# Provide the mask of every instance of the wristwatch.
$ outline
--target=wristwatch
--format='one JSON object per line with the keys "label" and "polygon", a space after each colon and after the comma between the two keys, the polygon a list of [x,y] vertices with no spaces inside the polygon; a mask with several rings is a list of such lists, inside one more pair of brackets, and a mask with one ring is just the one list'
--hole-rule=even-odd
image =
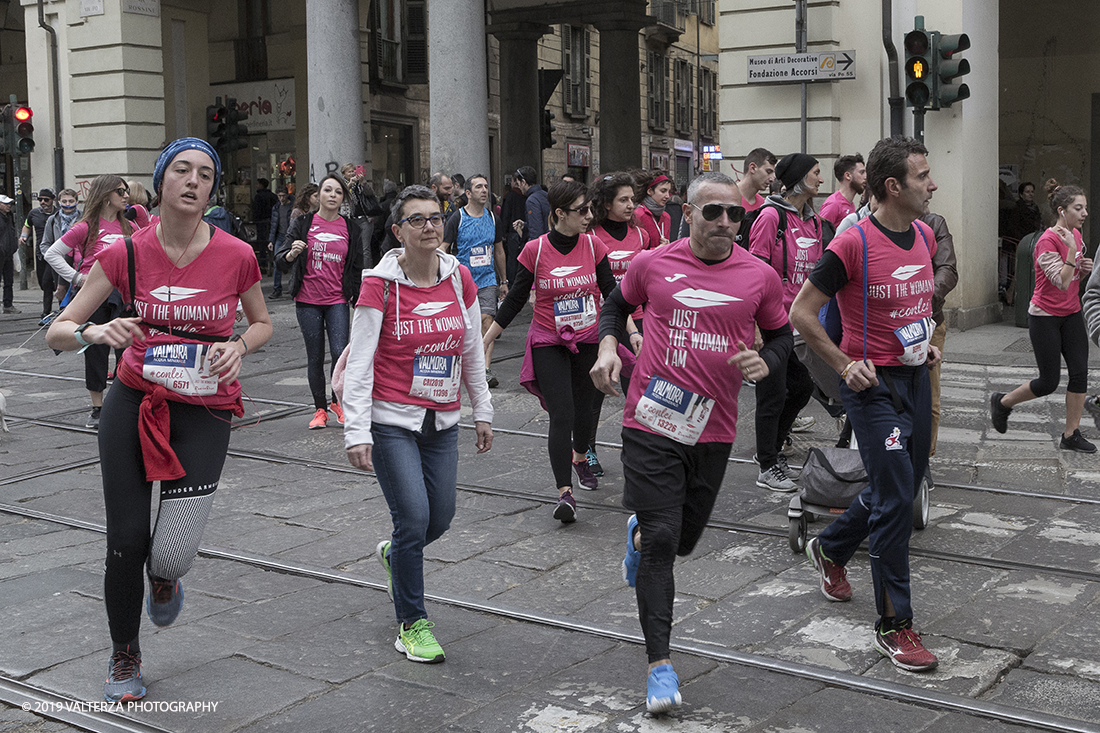
{"label": "wristwatch", "polygon": [[74,332],[74,337],[82,347],[77,353],[82,353],[93,344],[83,338],[83,333],[86,328],[94,324],[90,321],[87,321],[76,328]]}

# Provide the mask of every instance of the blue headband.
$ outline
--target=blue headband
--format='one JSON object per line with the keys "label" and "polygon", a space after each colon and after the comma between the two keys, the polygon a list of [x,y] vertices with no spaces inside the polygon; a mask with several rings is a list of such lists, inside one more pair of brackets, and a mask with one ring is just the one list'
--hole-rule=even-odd
{"label": "blue headband", "polygon": [[213,147],[207,141],[194,137],[184,137],[170,143],[163,149],[158,158],[153,172],[153,189],[159,195],[165,171],[172,161],[180,152],[191,149],[198,150],[206,154],[212,159],[214,166],[214,179],[212,193],[218,189],[221,175],[221,166],[219,156]]}

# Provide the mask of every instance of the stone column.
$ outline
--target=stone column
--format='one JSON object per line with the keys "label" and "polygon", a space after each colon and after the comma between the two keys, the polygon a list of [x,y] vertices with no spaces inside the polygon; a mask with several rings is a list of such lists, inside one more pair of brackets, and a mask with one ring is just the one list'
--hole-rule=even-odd
{"label": "stone column", "polygon": [[643,166],[642,147],[639,34],[642,22],[632,19],[596,24],[600,34],[600,109],[599,118],[600,152],[600,171],[624,170]]}
{"label": "stone column", "polygon": [[338,171],[343,163],[365,164],[365,146],[358,0],[311,0],[306,15],[306,46],[308,61],[308,95],[309,181],[317,181],[330,171]]}
{"label": "stone column", "polygon": [[505,25],[494,25],[489,29],[500,41],[501,152],[504,175],[511,175],[519,166],[530,165],[541,173],[541,152],[539,134],[538,39],[550,30],[546,25],[533,23],[512,23]]}
{"label": "stone column", "polygon": [[489,174],[488,109],[488,92],[484,14],[465,0],[434,0],[430,5],[428,33],[430,112],[430,172],[460,173],[467,177],[476,173]]}

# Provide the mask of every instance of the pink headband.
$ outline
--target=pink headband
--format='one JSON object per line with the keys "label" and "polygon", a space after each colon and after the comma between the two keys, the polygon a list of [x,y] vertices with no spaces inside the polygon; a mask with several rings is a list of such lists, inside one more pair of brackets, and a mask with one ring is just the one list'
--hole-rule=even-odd
{"label": "pink headband", "polygon": [[651,190],[657,186],[664,182],[670,182],[671,184],[671,179],[665,175],[661,174],[656,177],[649,185],[648,190]]}

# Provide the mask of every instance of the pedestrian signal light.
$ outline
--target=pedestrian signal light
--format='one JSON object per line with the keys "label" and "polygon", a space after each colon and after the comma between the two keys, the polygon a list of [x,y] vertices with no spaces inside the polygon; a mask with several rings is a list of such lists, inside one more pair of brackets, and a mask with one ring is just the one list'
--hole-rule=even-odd
{"label": "pedestrian signal light", "polygon": [[216,104],[210,105],[206,108],[206,126],[207,140],[217,149],[223,147],[226,128],[227,111],[225,107],[221,105],[221,98],[219,97]]}
{"label": "pedestrian signal light", "polygon": [[904,37],[905,63],[904,67],[907,80],[905,96],[908,104],[913,107],[926,107],[932,97],[932,71],[930,63],[931,34],[923,28],[923,16],[917,16],[917,27]]}
{"label": "pedestrian signal light", "polygon": [[228,98],[226,102],[227,116],[226,120],[225,145],[226,152],[229,153],[249,146],[246,138],[248,131],[246,126],[239,123],[248,118],[248,113],[239,109],[235,98]]}
{"label": "pedestrian signal light", "polygon": [[548,109],[543,109],[541,114],[540,125],[540,141],[542,149],[551,148],[557,143],[557,139],[553,135],[557,127],[552,122],[555,117],[554,113]]}

